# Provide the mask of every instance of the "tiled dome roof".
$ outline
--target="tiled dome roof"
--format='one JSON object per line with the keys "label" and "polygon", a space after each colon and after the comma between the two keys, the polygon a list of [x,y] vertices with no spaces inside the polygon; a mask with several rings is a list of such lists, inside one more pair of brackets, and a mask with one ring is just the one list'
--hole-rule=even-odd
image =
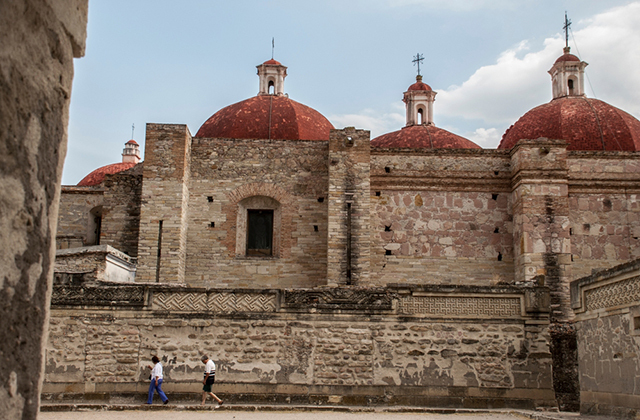
{"label": "tiled dome roof", "polygon": [[549,103],[536,107],[525,114],[511,127],[504,134],[498,148],[503,149],[511,149],[520,139],[536,139],[542,137],[553,139],[565,140],[569,143],[568,150],[590,150],[635,151],[640,150],[640,121],[629,114],[600,100],[582,97],[561,97],[553,100]]}
{"label": "tiled dome roof", "polygon": [[262,64],[267,65],[282,65],[281,63],[276,60],[272,59],[266,61]]}
{"label": "tiled dome roof", "polygon": [[128,162],[124,163],[116,163],[104,166],[97,169],[93,171],[83,178],[76,186],[95,186],[100,184],[103,182],[106,175],[118,173],[134,167],[137,164],[134,162]]}
{"label": "tiled dome roof", "polygon": [[572,54],[568,53],[565,53],[556,60],[555,63],[557,63],[567,61],[575,61],[580,62],[580,59],[576,56]]}
{"label": "tiled dome roof", "polygon": [[415,91],[420,90],[427,91],[431,91],[432,89],[429,85],[421,81],[417,81],[417,82],[411,85],[408,89],[408,91]]}
{"label": "tiled dome roof", "polygon": [[431,125],[415,125],[406,127],[400,130],[382,135],[372,140],[371,147],[404,148],[425,148],[438,149],[442,148],[463,149],[480,149],[481,147],[467,139]]}
{"label": "tiled dome roof", "polygon": [[209,118],[200,128],[195,137],[247,139],[321,140],[329,140],[329,131],[335,127],[321,114],[313,109],[290,99],[286,96],[266,95],[259,95],[226,107],[222,109]]}

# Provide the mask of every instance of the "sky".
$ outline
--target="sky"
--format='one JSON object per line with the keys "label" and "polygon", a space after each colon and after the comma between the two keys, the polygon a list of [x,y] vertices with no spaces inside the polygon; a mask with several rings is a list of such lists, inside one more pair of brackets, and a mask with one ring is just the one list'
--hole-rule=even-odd
{"label": "sky", "polygon": [[412,62],[417,53],[425,56],[420,70],[425,82],[437,92],[434,111],[435,125],[472,140],[484,148],[496,148],[504,131],[528,110],[551,100],[551,80],[547,72],[562,53],[564,12],[572,22],[569,41],[571,52],[587,62],[586,96],[597,98],[640,118],[640,1],[618,0],[193,0],[90,0],[86,56],[74,60],[75,72],[70,109],[67,156],[62,179],[63,185],[74,185],[95,168],[120,161],[124,144],[133,137],[144,149],[145,123],[186,123],[193,135],[215,111],[258,94],[257,66],[272,57],[272,37],[275,41],[274,58],[288,67],[284,87],[290,98],[313,108],[325,115],[336,128],[351,126],[371,131],[371,138],[403,128],[406,120],[402,95],[415,80],[417,69]]}

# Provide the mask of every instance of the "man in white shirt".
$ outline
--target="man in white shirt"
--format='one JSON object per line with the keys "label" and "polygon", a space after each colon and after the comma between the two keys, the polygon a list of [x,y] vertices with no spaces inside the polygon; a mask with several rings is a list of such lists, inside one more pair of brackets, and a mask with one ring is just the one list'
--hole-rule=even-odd
{"label": "man in white shirt", "polygon": [[164,404],[167,404],[169,401],[167,397],[163,391],[161,387],[163,380],[163,370],[162,366],[158,357],[154,355],[152,358],[152,362],[154,363],[154,367],[148,366],[148,368],[152,369],[150,379],[151,381],[149,389],[148,398],[147,404],[152,404],[153,400],[154,392],[156,389],[160,397]]}
{"label": "man in white shirt", "polygon": [[201,359],[202,363],[205,364],[205,369],[203,383],[203,388],[202,401],[201,405],[205,405],[207,395],[211,395],[218,403],[221,407],[224,401],[217,397],[212,391],[212,386],[215,382],[215,371],[216,367],[214,362],[207,357],[209,356],[203,355]]}

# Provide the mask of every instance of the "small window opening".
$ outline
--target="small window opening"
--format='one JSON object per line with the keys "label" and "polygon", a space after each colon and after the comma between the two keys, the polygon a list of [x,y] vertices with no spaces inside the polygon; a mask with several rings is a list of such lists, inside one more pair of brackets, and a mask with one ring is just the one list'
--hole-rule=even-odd
{"label": "small window opening", "polygon": [[391,169],[390,167],[385,167],[385,171],[386,173],[390,173]]}
{"label": "small window opening", "polygon": [[498,259],[498,261],[502,261],[503,257],[501,253],[498,253],[497,261]]}
{"label": "small window opening", "polygon": [[270,94],[274,94],[275,92],[275,85],[273,81],[269,81],[268,84],[268,93]]}
{"label": "small window opening", "polygon": [[385,255],[390,256],[388,255],[392,255],[392,251],[390,250],[385,250]]}
{"label": "small window opening", "polygon": [[386,232],[391,232],[391,225],[386,226],[386,224],[384,230]]}
{"label": "small window opening", "polygon": [[499,233],[499,229],[497,226],[494,230],[494,233]]}
{"label": "small window opening", "polygon": [[574,256],[575,255],[571,254],[571,262],[575,261],[574,260]]}
{"label": "small window opening", "polygon": [[247,244],[246,255],[251,256],[271,256],[273,243],[273,220],[274,210],[247,210]]}
{"label": "small window opening", "polygon": [[380,195],[381,197],[381,192],[380,191],[376,191],[375,194],[375,196],[379,197]]}
{"label": "small window opening", "polygon": [[573,230],[571,227],[569,230],[569,234],[572,235],[573,235]]}
{"label": "small window opening", "polygon": [[568,85],[569,93],[570,95],[574,94],[574,81],[571,79],[568,80]]}
{"label": "small window opening", "polygon": [[213,198],[212,196],[208,196],[207,198],[208,202],[211,202],[209,203],[213,202]]}
{"label": "small window opening", "polygon": [[314,225],[313,227],[315,232],[318,232],[319,230],[318,225]]}
{"label": "small window opening", "polygon": [[317,201],[320,203],[323,203],[324,201],[324,197],[319,197]]}
{"label": "small window opening", "polygon": [[637,316],[633,318],[634,331],[635,330],[637,331],[640,330],[640,316]]}
{"label": "small window opening", "polygon": [[494,175],[498,176],[499,175],[499,171],[494,171]]}
{"label": "small window opening", "polygon": [[492,200],[495,200],[493,201],[497,200],[498,196],[498,194],[492,194]]}
{"label": "small window opening", "polygon": [[211,228],[215,228],[215,222],[210,222],[210,226]]}
{"label": "small window opening", "polygon": [[424,123],[424,112],[422,108],[419,108],[417,114],[417,121],[419,125],[425,124]]}

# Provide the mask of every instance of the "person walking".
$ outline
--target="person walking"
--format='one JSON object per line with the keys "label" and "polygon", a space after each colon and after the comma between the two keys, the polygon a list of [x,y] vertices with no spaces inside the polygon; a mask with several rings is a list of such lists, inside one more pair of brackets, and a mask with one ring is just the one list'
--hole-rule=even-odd
{"label": "person walking", "polygon": [[157,391],[160,397],[164,404],[168,404],[169,400],[163,391],[161,387],[163,380],[163,368],[158,357],[154,355],[152,358],[153,366],[148,365],[148,368],[152,369],[150,379],[150,384],[148,396],[148,400],[146,404],[152,404],[154,395],[154,391]]}
{"label": "person walking", "polygon": [[216,368],[215,363],[211,360],[204,354],[201,359],[202,363],[205,364],[205,369],[203,383],[203,389],[202,400],[201,405],[205,405],[207,395],[211,395],[218,403],[220,406],[223,405],[223,401],[215,395],[212,391],[212,386],[215,382],[215,372]]}

